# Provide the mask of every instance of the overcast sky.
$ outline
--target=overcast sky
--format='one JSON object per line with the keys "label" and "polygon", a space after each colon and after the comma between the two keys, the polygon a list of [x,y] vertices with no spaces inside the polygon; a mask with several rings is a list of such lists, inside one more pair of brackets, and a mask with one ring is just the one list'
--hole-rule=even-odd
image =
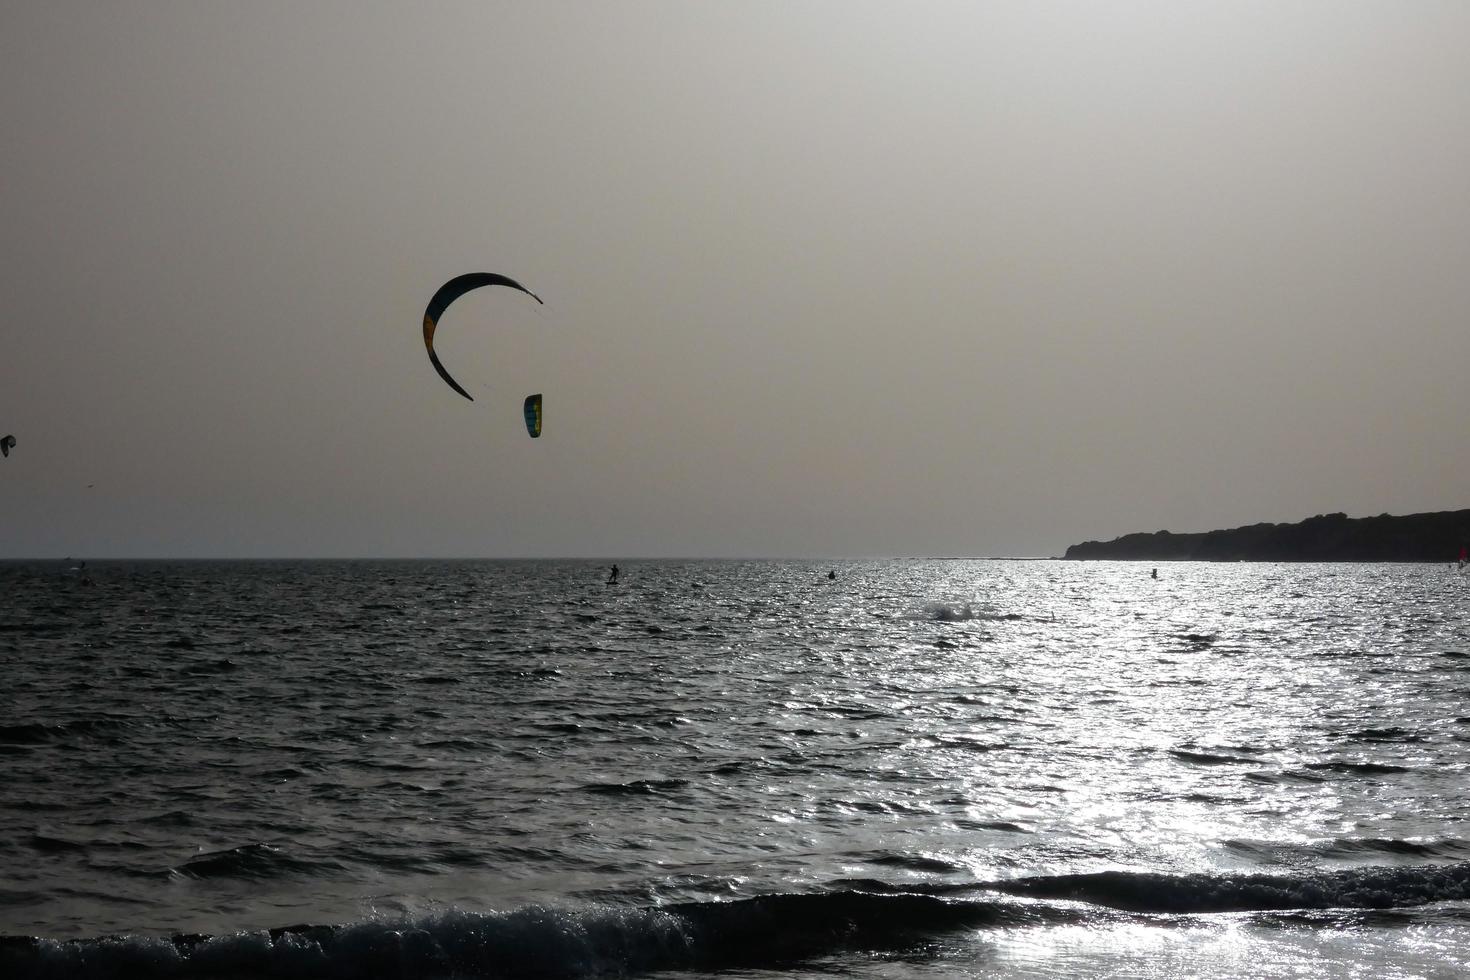
{"label": "overcast sky", "polygon": [[[1343,510],[1354,516],[1470,507],[1470,5],[1458,2],[737,2],[7,2],[0,3],[0,340],[0,429],[19,441],[0,467],[0,556],[1056,555],[1075,542],[1136,531],[1201,530]],[[546,300],[492,288],[462,299],[440,321],[436,348],[473,403],[439,381],[422,350],[422,308],[441,281],[470,270],[509,274]],[[519,418],[523,396],[545,392],[545,436],[530,441]]]}

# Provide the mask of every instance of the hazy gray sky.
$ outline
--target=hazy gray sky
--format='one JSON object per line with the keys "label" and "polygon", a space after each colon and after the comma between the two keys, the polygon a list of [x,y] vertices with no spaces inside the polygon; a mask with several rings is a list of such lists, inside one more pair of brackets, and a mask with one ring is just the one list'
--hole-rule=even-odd
{"label": "hazy gray sky", "polygon": [[[1198,530],[1344,510],[1355,516],[1470,507],[1470,5],[1458,2],[674,2],[47,2],[0,6],[1,427],[19,440],[0,468],[0,556],[671,555],[1041,555],[1134,530]],[[482,269],[517,277],[547,302],[496,289],[462,299],[439,325],[439,354],[477,401],[464,401],[436,377],[421,347],[422,307],[443,279]],[[545,437],[526,439],[519,403],[535,390],[546,396]]]}

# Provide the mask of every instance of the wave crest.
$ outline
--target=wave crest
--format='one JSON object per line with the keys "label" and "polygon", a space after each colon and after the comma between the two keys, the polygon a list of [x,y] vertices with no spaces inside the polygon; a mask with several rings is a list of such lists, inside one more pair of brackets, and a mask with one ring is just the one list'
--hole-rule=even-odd
{"label": "wave crest", "polygon": [[[1409,868],[1376,868],[1305,875],[1176,875],[1118,872],[1033,877],[986,883],[953,883],[903,891],[848,887],[820,893],[767,895],[733,901],[690,902],[666,906],[564,910],[533,906],[504,913],[449,912],[410,920],[364,922],[341,926],[307,925],[221,936],[115,937],[70,941],[0,936],[0,976],[87,978],[266,976],[284,978],[422,978],[471,975],[564,978],[638,974],[677,969],[710,971],[778,966],[847,950],[885,951],[925,946],[938,934],[960,930],[1095,923],[1119,917],[1234,912],[1272,913],[1303,921],[1337,922],[1332,909],[1376,916],[1403,916],[1410,907],[1470,899],[1470,863]],[[1015,896],[997,901],[976,898],[976,891]]]}
{"label": "wave crest", "polygon": [[1116,871],[1024,878],[985,886],[996,891],[1024,897],[1078,901],[1124,911],[1163,914],[1342,909],[1389,909],[1470,899],[1470,863],[1411,867],[1379,867],[1300,875],[1173,875]]}
{"label": "wave crest", "polygon": [[875,948],[912,941],[940,930],[1019,922],[1031,914],[984,902],[957,902],[916,894],[881,895],[844,891],[831,893],[770,895],[730,902],[698,902],[666,907],[569,911],[533,906],[507,913],[481,914],[460,911],[404,922],[367,922],[344,926],[301,926],[223,936],[123,937],[65,941],[12,937],[0,938],[0,975],[68,978],[268,976],[282,978],[350,977],[359,980],[476,975],[557,978],[636,974],[668,969],[722,969],[744,965],[777,964],[851,947]]}

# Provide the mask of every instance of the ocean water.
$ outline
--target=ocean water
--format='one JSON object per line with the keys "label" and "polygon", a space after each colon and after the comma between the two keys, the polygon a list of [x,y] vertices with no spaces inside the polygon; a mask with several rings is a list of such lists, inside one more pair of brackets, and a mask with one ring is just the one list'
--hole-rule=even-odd
{"label": "ocean water", "polygon": [[1443,565],[1166,564],[1153,580],[1146,565],[1107,562],[882,560],[857,562],[627,561],[615,586],[597,562],[418,561],[2,563],[0,580],[0,977],[1176,977],[1449,977],[1470,974],[1470,577]]}

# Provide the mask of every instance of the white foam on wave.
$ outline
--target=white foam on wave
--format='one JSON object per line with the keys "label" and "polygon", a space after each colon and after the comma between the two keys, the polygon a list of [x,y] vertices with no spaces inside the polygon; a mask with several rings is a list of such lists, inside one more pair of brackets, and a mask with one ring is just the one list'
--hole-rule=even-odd
{"label": "white foam on wave", "polygon": [[932,601],[927,603],[919,610],[911,613],[905,617],[912,620],[938,622],[1003,621],[1011,621],[1025,618],[1019,614],[998,612],[979,608],[971,601]]}

